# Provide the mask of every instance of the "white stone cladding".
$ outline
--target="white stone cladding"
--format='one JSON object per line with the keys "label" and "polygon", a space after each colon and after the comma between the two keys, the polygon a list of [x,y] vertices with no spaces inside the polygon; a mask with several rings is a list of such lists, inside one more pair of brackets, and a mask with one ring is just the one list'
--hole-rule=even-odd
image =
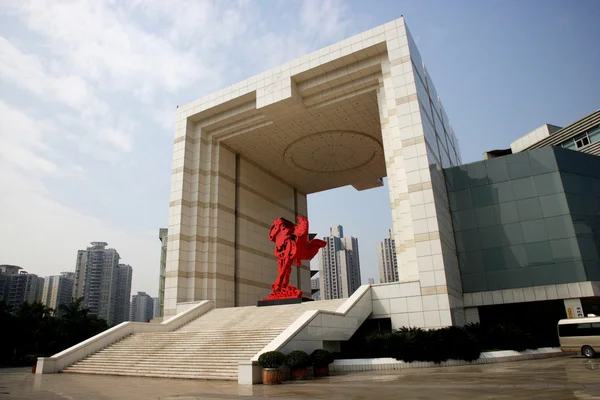
{"label": "white stone cladding", "polygon": [[[443,107],[404,21],[400,18],[312,53],[180,107],[177,112],[171,195],[165,302],[165,315],[173,315],[177,303],[205,299],[215,300],[217,306],[250,305],[267,294],[276,275],[276,262],[267,236],[268,228],[275,217],[294,219],[296,214],[306,215],[306,194],[348,185],[360,190],[381,186],[381,178],[387,176],[392,214],[392,232],[396,245],[399,282],[417,282],[420,296],[427,297],[429,311],[414,311],[413,322],[418,326],[433,327],[465,323],[459,273],[444,177],[442,168],[461,163],[458,144]],[[302,291],[310,292],[310,278],[307,264],[299,272]]]}

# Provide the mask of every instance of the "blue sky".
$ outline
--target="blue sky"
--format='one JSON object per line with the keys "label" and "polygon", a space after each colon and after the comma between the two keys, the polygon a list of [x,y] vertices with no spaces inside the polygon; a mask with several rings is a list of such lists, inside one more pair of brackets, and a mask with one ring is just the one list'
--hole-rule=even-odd
{"label": "blue sky", "polygon": [[[159,248],[158,229],[167,223],[175,107],[301,55],[404,15],[455,129],[465,162],[479,160],[484,150],[507,147],[510,142],[546,122],[562,126],[600,108],[600,23],[600,2],[595,0],[379,1],[225,1],[189,1],[165,2],[160,0],[84,1],[4,1],[0,5],[0,224],[0,263],[18,264],[34,274],[47,275],[74,268],[76,252],[92,241],[105,241],[120,252],[123,261],[134,266],[133,289],[157,294]],[[342,224],[346,235],[359,237],[363,280],[378,277],[376,243],[386,236],[391,224],[387,188],[358,192],[349,187],[308,196],[311,231],[326,236],[330,225]]]}

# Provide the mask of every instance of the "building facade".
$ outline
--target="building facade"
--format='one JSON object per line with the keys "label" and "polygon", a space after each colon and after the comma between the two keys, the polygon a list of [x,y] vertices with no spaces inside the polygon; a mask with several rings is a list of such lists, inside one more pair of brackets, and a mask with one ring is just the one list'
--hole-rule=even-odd
{"label": "building facade", "polygon": [[319,260],[319,273],[320,299],[327,300],[331,299],[348,298],[361,284],[360,267],[358,239],[353,237],[344,237],[343,232],[343,227],[338,225],[334,227],[330,228],[330,236],[322,238],[327,242],[327,246],[319,250],[318,256]]}
{"label": "building facade", "polygon": [[[515,153],[526,150],[530,150],[544,147],[553,146],[565,148],[582,152],[593,155],[600,156],[600,110],[598,110],[570,124],[564,128],[546,124],[511,143],[511,152]],[[549,129],[544,127],[550,127]]]}
{"label": "building facade", "polygon": [[22,268],[14,265],[0,265],[0,299],[15,310],[23,303],[41,302],[44,284],[44,279],[34,274],[30,274],[22,270]]}
{"label": "building facade", "polygon": [[153,318],[157,318],[161,316],[160,314],[159,303],[159,298],[157,297],[152,297],[153,301]]}
{"label": "building facade", "polygon": [[153,318],[154,306],[154,302],[153,298],[144,292],[137,292],[137,294],[131,297],[131,305],[129,317],[129,321],[140,322],[147,322]]}
{"label": "building facade", "polygon": [[389,232],[389,238],[385,238],[384,241],[377,243],[380,280],[381,283],[397,282],[399,280],[398,273],[398,268],[396,254],[395,242],[392,236],[391,229]]}
{"label": "building facade", "polygon": [[84,307],[88,308],[90,315],[105,319],[109,325],[114,325],[127,319],[129,311],[129,298],[131,290],[131,280],[132,270],[130,266],[119,264],[120,256],[115,249],[107,248],[107,242],[92,242],[90,247],[85,250],[78,250],[75,275],[74,298],[84,297]]}
{"label": "building facade", "polygon": [[[396,246],[399,281],[417,283],[419,296],[434,296],[435,304],[426,315],[422,308],[412,314],[412,325],[439,326],[465,323],[459,273],[444,177],[442,169],[461,164],[457,140],[431,78],[403,17],[314,52],[198,100],[177,109],[171,186],[169,232],[165,290],[165,315],[174,315],[177,303],[205,299],[214,300],[217,307],[249,305],[266,296],[276,275],[276,263],[268,237],[269,226],[276,217],[293,220],[298,215],[307,215],[307,194],[349,185],[360,191],[383,186],[382,178],[387,177],[392,215],[392,231]],[[291,284],[310,294],[310,273],[308,261],[292,277]]]}
{"label": "building facade", "polygon": [[320,278],[318,273],[315,274],[315,275],[311,277],[311,298],[314,300],[321,300],[320,291]]}
{"label": "building facade", "polygon": [[49,276],[45,278],[43,292],[41,301],[47,306],[55,310],[55,315],[61,315],[60,305],[68,305],[72,300],[75,277],[75,272],[62,272],[61,275]]}
{"label": "building facade", "polygon": [[159,231],[159,237],[161,244],[161,251],[159,271],[159,294],[157,304],[158,309],[158,313],[153,316],[157,317],[163,317],[164,302],[165,290],[166,268],[167,250],[168,232],[168,228],[161,228]]}
{"label": "building facade", "polygon": [[543,316],[553,316],[537,324],[546,323],[548,328],[559,318],[567,316],[566,310],[575,304],[586,313],[597,313],[600,309],[600,157],[566,149],[561,146],[547,146],[448,169],[446,174],[468,323],[493,319],[504,313],[516,319],[514,307],[528,308],[529,312],[520,314],[530,320]]}
{"label": "building facade", "polygon": [[132,266],[124,264],[119,264],[118,267],[117,290],[116,305],[116,312],[114,324],[129,320],[130,308],[131,285],[132,281]]}

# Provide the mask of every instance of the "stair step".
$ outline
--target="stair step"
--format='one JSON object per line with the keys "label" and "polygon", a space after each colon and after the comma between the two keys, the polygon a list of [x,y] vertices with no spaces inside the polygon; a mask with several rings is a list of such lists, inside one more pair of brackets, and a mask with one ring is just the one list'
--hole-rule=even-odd
{"label": "stair step", "polygon": [[158,367],[154,365],[144,366],[136,366],[138,365],[128,366],[118,365],[104,366],[77,364],[68,368],[78,370],[95,370],[99,371],[102,370],[123,372],[144,371],[152,371],[156,372],[163,371],[172,372],[177,371],[186,373],[203,371],[228,372],[237,371],[237,365],[233,366],[207,365],[191,367],[167,366],[162,366]]}
{"label": "stair step", "polygon": [[181,360],[167,360],[163,362],[153,361],[128,361],[112,362],[92,361],[88,359],[73,364],[77,366],[83,365],[88,366],[104,366],[108,365],[121,366],[156,366],[169,365],[173,364],[179,367],[191,368],[195,368],[207,365],[213,366],[230,367],[238,368],[239,360],[232,360],[228,361],[220,360],[209,360],[209,362],[204,361],[196,362],[197,361],[184,362]]}
{"label": "stair step", "polygon": [[165,378],[236,380],[239,362],[250,359],[288,327],[306,311],[319,309],[334,312],[344,300],[334,300],[324,302],[261,308],[253,307],[214,309],[172,332],[145,332],[132,334],[104,348],[66,368],[63,372],[102,375],[137,376]]}
{"label": "stair step", "polygon": [[[165,351],[181,354],[195,353],[209,350],[214,353],[221,353],[219,352],[231,353],[242,352],[257,349],[259,350],[266,346],[262,345],[260,346],[220,347],[213,348],[209,347],[200,347],[200,346],[192,348],[172,347],[163,347],[159,348],[153,347],[118,349],[110,349],[102,350],[97,354],[118,353],[140,353],[160,351],[164,352]],[[267,345],[268,341],[264,344]]]}
{"label": "stair step", "polygon": [[212,359],[229,360],[239,360],[250,359],[259,351],[243,354],[216,355],[214,354],[197,354],[189,356],[189,357],[173,355],[163,355],[147,354],[140,356],[129,355],[117,356],[108,356],[106,357],[92,356],[85,359],[102,360],[115,360],[130,359],[139,361],[144,359],[169,360],[188,360],[203,361]]}
{"label": "stair step", "polygon": [[84,371],[67,369],[62,372],[69,373],[78,373],[98,375],[134,376],[145,377],[165,378],[186,379],[213,380],[237,380],[237,374],[215,373],[198,373],[194,374],[172,373],[163,373],[141,372],[127,372],[127,373],[112,371]]}

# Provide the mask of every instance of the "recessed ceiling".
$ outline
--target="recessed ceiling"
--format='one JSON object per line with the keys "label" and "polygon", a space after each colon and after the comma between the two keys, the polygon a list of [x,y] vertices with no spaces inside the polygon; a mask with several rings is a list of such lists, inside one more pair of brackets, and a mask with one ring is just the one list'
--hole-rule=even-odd
{"label": "recessed ceiling", "polygon": [[295,108],[293,113],[285,114],[282,108],[259,109],[260,113],[271,123],[256,129],[223,139],[224,144],[294,186],[300,191],[307,194],[362,182],[374,181],[387,175],[383,153],[379,113],[376,94],[374,90],[326,106],[315,108]]}

